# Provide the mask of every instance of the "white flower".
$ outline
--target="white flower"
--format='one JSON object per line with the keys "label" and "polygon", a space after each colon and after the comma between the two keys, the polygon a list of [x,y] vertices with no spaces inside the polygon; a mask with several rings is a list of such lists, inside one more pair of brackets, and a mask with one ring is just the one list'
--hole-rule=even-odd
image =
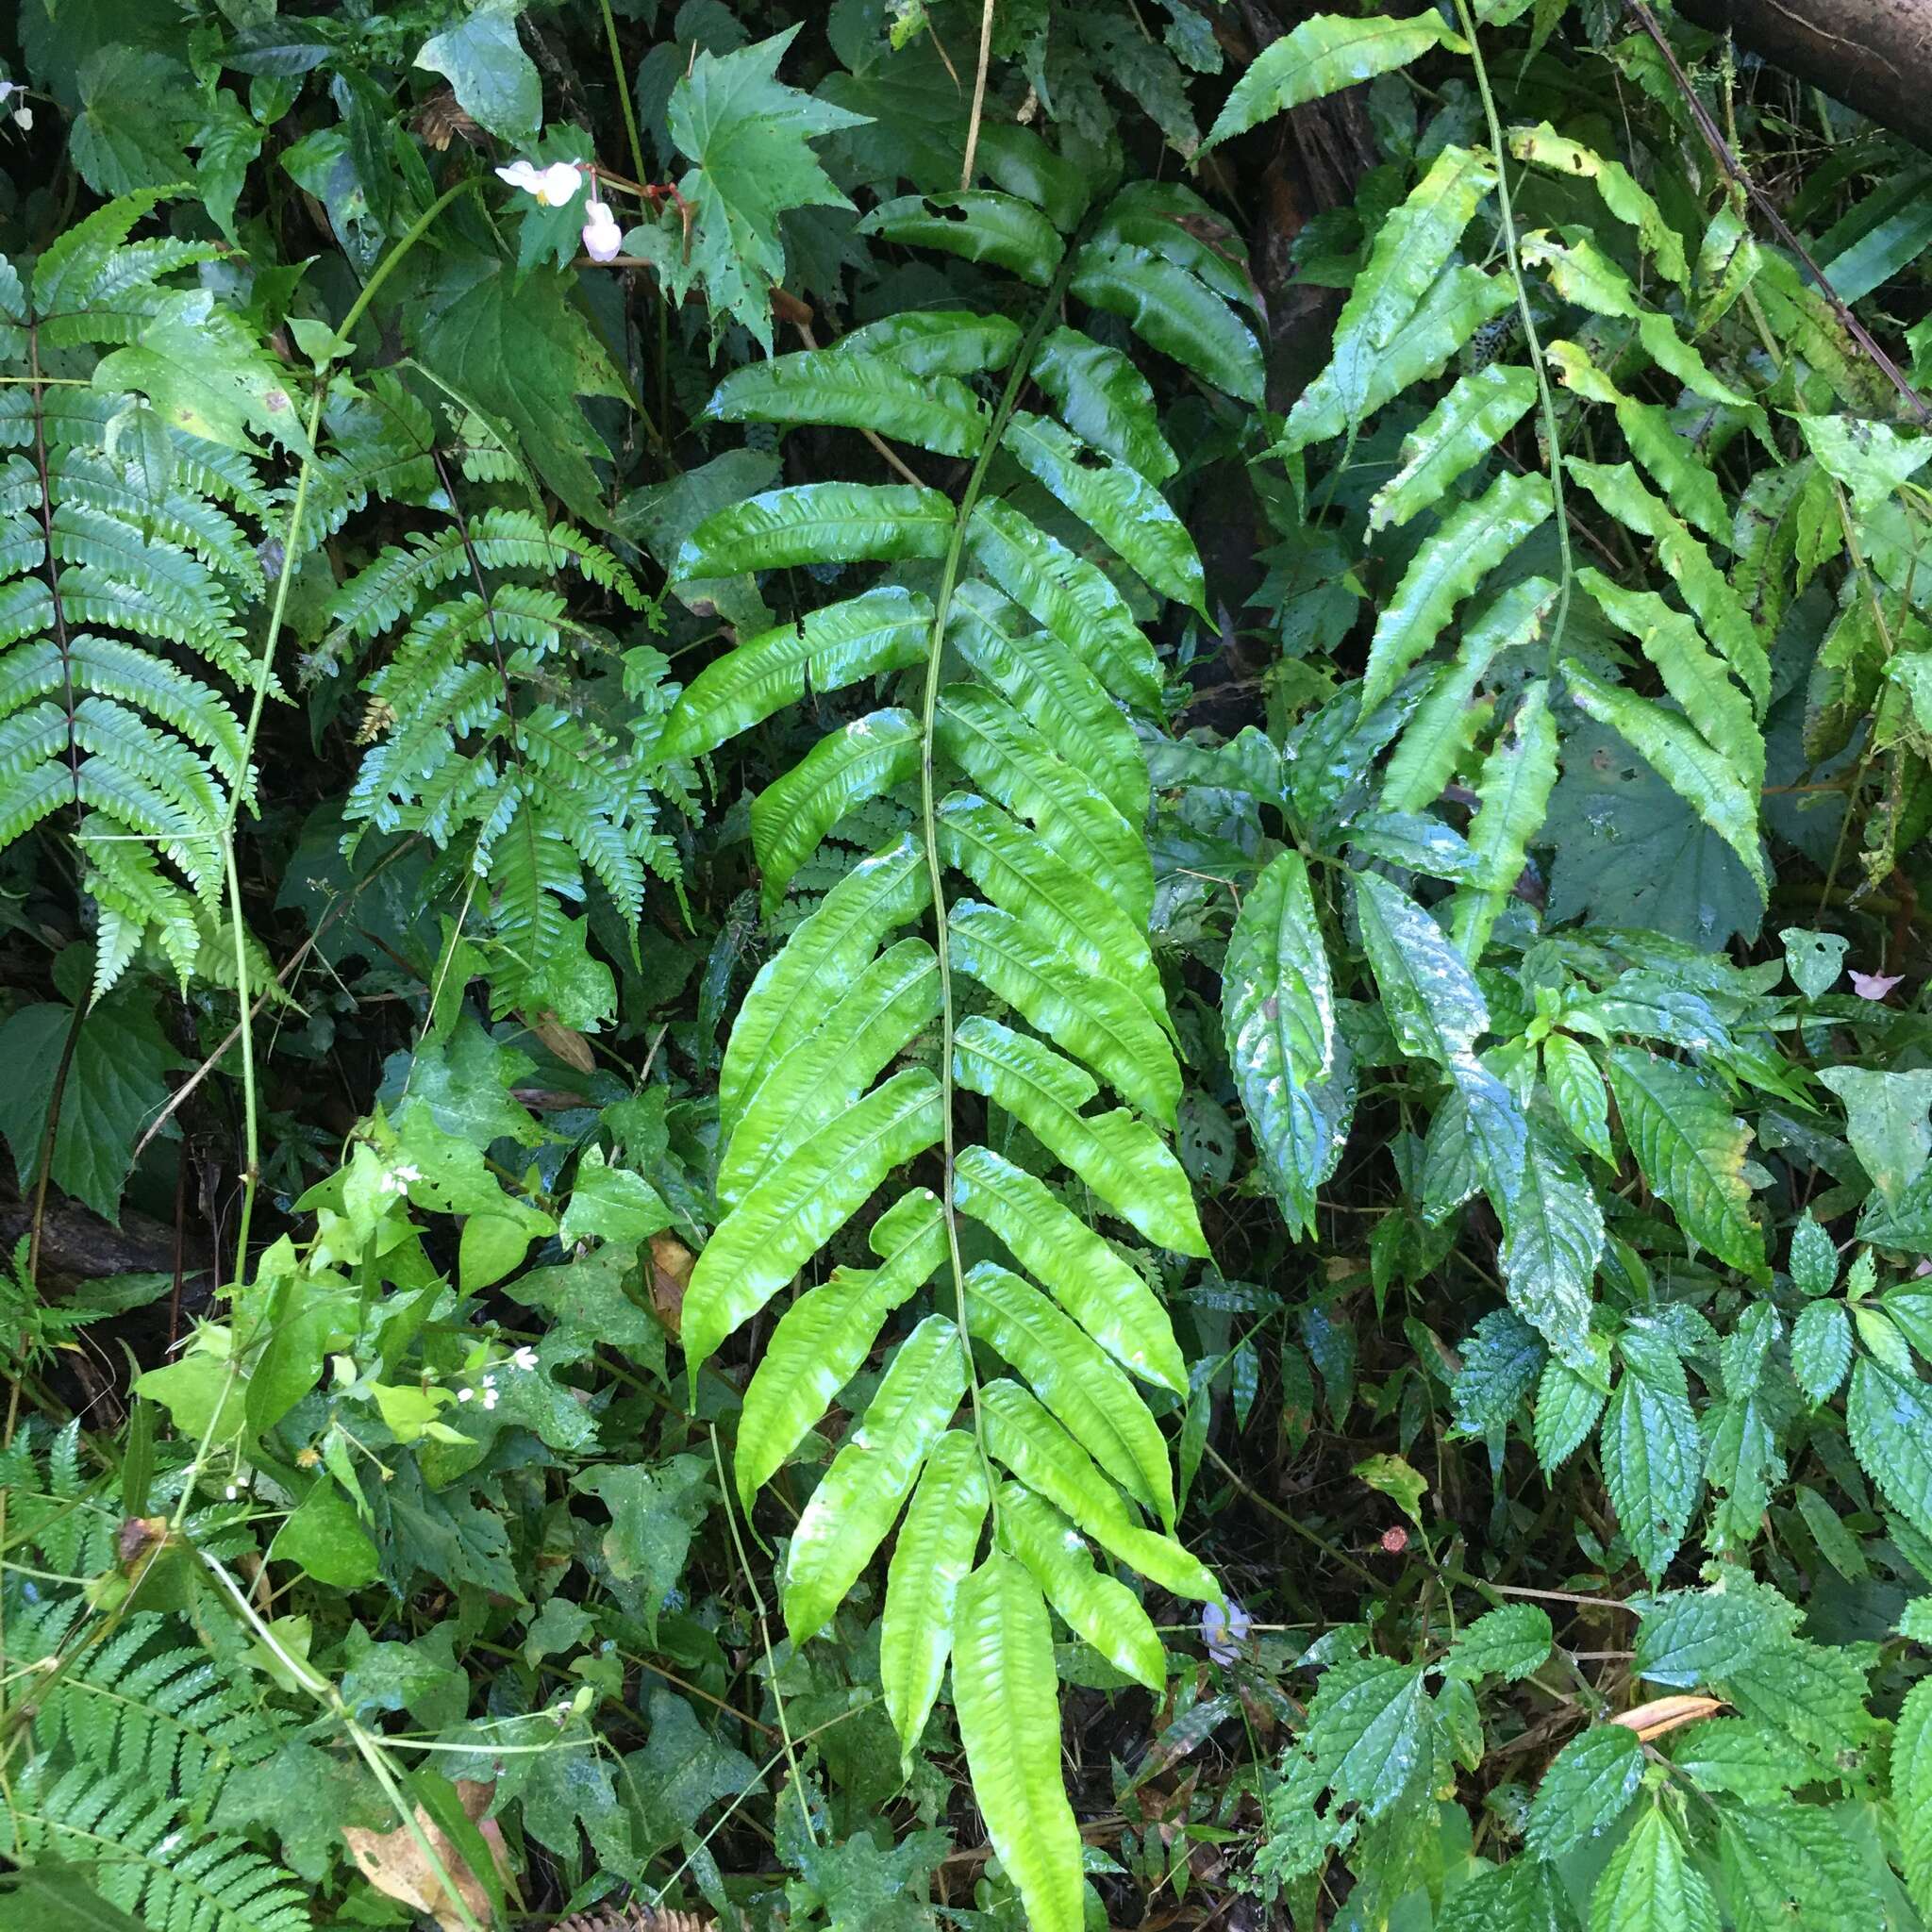
{"label": "white flower", "polygon": [[238,1486],[231,1483],[225,1486],[225,1496],[226,1500],[233,1501],[238,1499],[239,1493]]}
{"label": "white flower", "polygon": [[30,108],[25,105],[14,110],[12,117],[15,125],[23,132],[30,131],[34,124],[34,117]]}
{"label": "white flower", "polygon": [[594,261],[609,262],[622,251],[622,230],[606,202],[591,198],[585,203],[588,218],[581,232],[584,248]]}
{"label": "white flower", "polygon": [[582,184],[582,173],[575,165],[560,161],[540,169],[531,162],[521,159],[508,166],[495,169],[496,175],[509,185],[531,192],[542,207],[559,208],[568,205],[577,195]]}
{"label": "white flower", "polygon": [[422,1172],[413,1165],[403,1163],[395,1166],[391,1170],[392,1178],[397,1182],[405,1184],[419,1182],[423,1179]]}
{"label": "white flower", "polygon": [[515,1350],[510,1358],[511,1364],[519,1370],[527,1371],[535,1369],[538,1364],[538,1354],[532,1346],[525,1345]]}
{"label": "white flower", "polygon": [[474,1399],[475,1391],[467,1387],[458,1391],[457,1396],[458,1403],[467,1403]]}
{"label": "white flower", "polygon": [[500,1399],[499,1391],[492,1386],[486,1388],[483,1396],[483,1407],[486,1411],[492,1410],[497,1406]]}

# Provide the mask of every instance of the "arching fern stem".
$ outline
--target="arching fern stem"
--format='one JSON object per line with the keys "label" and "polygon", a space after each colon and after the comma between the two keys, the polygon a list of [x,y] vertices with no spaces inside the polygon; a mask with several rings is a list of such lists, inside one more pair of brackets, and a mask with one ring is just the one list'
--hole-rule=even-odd
{"label": "arching fern stem", "polygon": [[1075,252],[1071,247],[1049,285],[1037,314],[1016,354],[1011,370],[961,495],[937,592],[924,675],[921,744],[921,822],[936,924],[941,1001],[940,1076],[942,1132],[942,1182],[940,1193],[955,1293],[955,1318],[973,1416],[974,1439],[986,1477],[991,1506],[997,1523],[999,1486],[985,1444],[954,1197],[956,1146],[954,1061],[955,1017],[943,881],[937,839],[934,756],[935,725],[946,629],[962,561],[968,528],[989,468],[1013,413],[1038,347],[1060,306]]}
{"label": "arching fern stem", "polygon": [[1507,173],[1507,161],[1501,125],[1469,0],[1456,0],[1459,27],[1468,46],[1496,163],[1496,184],[1504,243],[1531,364],[1537,380],[1548,450],[1548,467],[1559,558],[1558,592],[1546,657],[1546,675],[1554,678],[1558,665],[1572,591],[1574,565],[1565,498],[1562,453],[1552,386],[1527,293]]}

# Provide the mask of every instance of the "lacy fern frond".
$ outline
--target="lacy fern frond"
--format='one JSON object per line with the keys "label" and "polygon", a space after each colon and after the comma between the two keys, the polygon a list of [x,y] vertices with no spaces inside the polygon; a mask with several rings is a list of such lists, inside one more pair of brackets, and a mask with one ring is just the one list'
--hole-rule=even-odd
{"label": "lacy fern frond", "polygon": [[[994,191],[890,203],[866,219],[883,236],[1005,268],[1047,292],[1024,336],[1003,319],[950,311],[738,372],[719,389],[712,414],[787,425],[838,424],[973,462],[958,496],[906,483],[822,482],[774,491],[709,516],[679,553],[679,576],[870,562],[892,566],[872,586],[736,645],[681,693],[658,755],[706,752],[805,695],[903,673],[894,701],[851,718],[753,799],[749,825],[772,910],[794,884],[818,892],[831,854],[891,798],[919,792],[912,824],[836,878],[758,975],[732,1028],[720,1076],[722,1220],[686,1291],[681,1333],[691,1376],[905,1167],[937,1149],[929,1186],[903,1186],[868,1233],[877,1269],[842,1268],[785,1307],[745,1396],[735,1457],[747,1505],[877,1344],[891,1314],[941,1276],[931,1313],[909,1327],[794,1529],[782,1605],[795,1642],[823,1630],[901,1514],[881,1638],[886,1703],[908,1752],[922,1733],[953,1657],[953,1701],[988,1829],[1037,1927],[1071,1932],[1080,1924],[1079,1840],[1059,1780],[1049,1601],[1070,1628],[1158,1689],[1162,1650],[1138,1597],[1088,1552],[1186,1597],[1219,1599],[1216,1582],[1176,1541],[1168,1446],[1138,1380],[1171,1404],[1187,1380],[1166,1308],[1116,1246],[1041,1176],[1064,1174],[1090,1213],[1177,1256],[1208,1253],[1187,1178],[1169,1142],[1181,1081],[1160,975],[1150,947],[1149,779],[1130,719],[1162,715],[1162,674],[1117,577],[1199,608],[1202,565],[1159,487],[1177,464],[1131,358],[1058,321],[1068,288],[1220,391],[1259,398],[1257,344],[1229,299],[1243,278],[1177,222],[1212,220],[1192,195],[1141,189],[1100,212],[1069,248],[1041,208]],[[1075,549],[1044,530],[1025,506],[1043,488],[1090,533]],[[1012,1125],[1025,1127],[1040,1174],[1010,1159]]]}

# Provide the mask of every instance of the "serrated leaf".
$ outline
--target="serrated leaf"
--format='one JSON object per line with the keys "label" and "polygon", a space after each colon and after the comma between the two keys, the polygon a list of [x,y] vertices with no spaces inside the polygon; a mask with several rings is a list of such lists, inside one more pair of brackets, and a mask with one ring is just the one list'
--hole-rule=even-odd
{"label": "serrated leaf", "polygon": [[731,577],[743,573],[855,561],[942,558],[950,542],[956,515],[951,500],[941,491],[908,484],[869,485],[824,481],[769,491],[710,514],[680,543],[671,573],[674,581]]}
{"label": "serrated leaf", "polygon": [[1059,326],[1044,337],[1031,365],[1030,377],[1052,400],[1059,416],[1083,441],[1127,464],[1158,486],[1174,474],[1179,462],[1160,430],[1154,395],[1146,379],[1124,354],[1070,327]]}
{"label": "serrated leaf", "polygon": [[1314,15],[1261,51],[1234,87],[1195,158],[1272,116],[1404,65],[1439,46],[1463,53],[1466,44],[1434,13],[1405,19],[1351,19],[1330,14]]}
{"label": "serrated leaf", "polygon": [[1607,1097],[1604,1075],[1587,1046],[1564,1034],[1552,1033],[1542,1041],[1542,1062],[1547,1092],[1560,1121],[1574,1141],[1610,1166],[1616,1163],[1609,1133]]}
{"label": "serrated leaf", "polygon": [[1014,411],[1002,434],[1003,446],[1038,483],[1103,539],[1153,590],[1207,615],[1202,563],[1187,529],[1158,490],[1136,470],[1084,444],[1058,423],[1024,410]]}
{"label": "serrated leaf", "polygon": [[1853,1368],[1846,1410],[1847,1432],[1860,1465],[1888,1500],[1923,1535],[1932,1536],[1932,1393],[1922,1381],[1902,1377],[1869,1358],[1861,1357]]}
{"label": "serrated leaf", "polygon": [[1751,1136],[1718,1087],[1694,1070],[1625,1046],[1610,1054],[1607,1071],[1627,1142],[1650,1188],[1673,1208],[1686,1236],[1721,1260],[1757,1280],[1769,1281],[1761,1231],[1750,1213],[1751,1194],[1743,1174]]}
{"label": "serrated leaf", "polygon": [[859,232],[906,245],[936,248],[972,261],[1001,267],[1040,288],[1050,283],[1065,251],[1059,236],[1044,213],[1016,196],[991,190],[969,191],[932,196],[907,195],[883,202],[859,223]]}
{"label": "serrated leaf", "polygon": [[1301,1741],[1331,1790],[1333,1804],[1357,1806],[1365,1823],[1385,1814],[1403,1795],[1423,1762],[1429,1737],[1429,1708],[1421,1667],[1380,1658],[1336,1663],[1324,1674]]}
{"label": "serrated leaf", "polygon": [[1181,1074],[1166,1038],[1140,1000],[1114,981],[1089,975],[1021,921],[997,908],[965,898],[954,902],[948,913],[948,945],[952,967],[984,985],[1016,1009],[1037,1031],[1098,1073],[1123,1097],[1172,1130],[1181,1089]]}
{"label": "serrated leaf", "polygon": [[929,599],[895,586],[886,586],[824,608],[744,641],[703,669],[681,694],[654,748],[658,759],[692,757],[715,748],[746,728],[804,697],[808,688],[824,693],[871,676],[924,661],[934,613]]}
{"label": "serrated leaf", "polygon": [[1396,1041],[1407,1055],[1434,1060],[1445,1067],[1471,1057],[1475,1041],[1490,1028],[1489,1010],[1466,963],[1430,915],[1391,881],[1374,873],[1361,873],[1355,879],[1356,906],[1364,945]]}
{"label": "serrated leaf", "polygon": [[758,1490],[775,1474],[866,1358],[888,1314],[915,1293],[949,1259],[945,1232],[937,1198],[917,1189],[897,1204],[922,1209],[917,1225],[899,1224],[906,1238],[878,1270],[836,1269],[825,1283],[798,1296],[780,1317],[746,1391],[737,1433],[734,1462],[740,1496],[748,1510]]}
{"label": "serrated leaf", "polygon": [[1660,1577],[1680,1546],[1694,1510],[1701,1485],[1703,1444],[1684,1387],[1681,1365],[1674,1378],[1641,1373],[1626,1360],[1624,1373],[1608,1405],[1599,1440],[1606,1487],[1633,1556],[1654,1583]]}
{"label": "serrated leaf", "polygon": [[1265,372],[1260,346],[1245,322],[1214,291],[1185,267],[1144,246],[1096,242],[1081,247],[1069,286],[1071,295],[1091,307],[1121,317],[1150,346],[1173,358],[1215,389],[1258,408],[1264,398]]}
{"label": "serrated leaf", "polygon": [[1164,1308],[1141,1275],[1036,1178],[988,1147],[971,1146],[960,1150],[956,1167],[955,1202],[958,1209],[992,1230],[1094,1340],[1135,1374],[1182,1394],[1187,1389],[1186,1367]]}
{"label": "serrated leaf", "polygon": [[720,1341],[766,1303],[863,1203],[891,1170],[940,1140],[942,1130],[939,1082],[922,1069],[908,1069],[887,1080],[761,1177],[718,1225],[694,1267],[683,1303],[681,1335],[691,1379]]}
{"label": "serrated leaf", "polygon": [[762,896],[767,912],[781,903],[791,878],[815,853],[829,829],[855,808],[917,774],[924,749],[921,721],[903,708],[887,708],[855,719],[822,738],[807,756],[756,796],[749,810],[753,841],[763,876]]}
{"label": "serrated leaf", "polygon": [[962,1584],[956,1611],[952,1692],[974,1789],[993,1849],[1020,1891],[1028,1924],[1040,1932],[1083,1932],[1081,1840],[1060,1780],[1058,1688],[1049,1619],[1040,1589],[1021,1563],[995,1551]]}
{"label": "serrated leaf", "polygon": [[962,1341],[951,1317],[935,1314],[924,1319],[895,1354],[871,1403],[811,1496],[791,1538],[784,1578],[783,1609],[791,1641],[801,1644],[829,1623],[893,1522],[932,1446],[939,1441],[967,1387]]}
{"label": "serrated leaf", "polygon": [[1421,545],[1377,621],[1362,682],[1361,703],[1365,714],[1380,704],[1435,642],[1459,603],[1474,591],[1485,575],[1510,555],[1550,515],[1551,500],[1547,479],[1535,474],[1500,476],[1481,498],[1458,506]]}
{"label": "serrated leaf", "polygon": [[1535,1407],[1533,1434],[1538,1461],[1547,1480],[1569,1458],[1593,1430],[1608,1398],[1608,1341],[1601,1336],[1591,1335],[1591,1362],[1585,1373],[1553,1356],[1545,1365],[1539,1382]]}
{"label": "serrated leaf", "polygon": [[961,381],[942,375],[915,375],[885,358],[867,355],[842,343],[837,348],[796,352],[743,366],[730,374],[713,393],[704,413],[726,422],[761,422],[784,425],[829,425],[872,431],[947,456],[965,458],[978,453],[990,421],[984,405]]}
{"label": "serrated leaf", "polygon": [[1808,1400],[1815,1405],[1829,1399],[1842,1383],[1851,1364],[1853,1346],[1851,1325],[1841,1304],[1820,1300],[1804,1307],[1793,1323],[1790,1342],[1792,1374]]}
{"label": "serrated leaf", "polygon": [[1474,1681],[1487,1675],[1498,1675],[1507,1682],[1515,1682],[1539,1668],[1549,1656],[1555,1639],[1548,1614],[1536,1605],[1516,1602],[1487,1612],[1459,1634],[1442,1665],[1445,1674]]}
{"label": "serrated leaf", "polygon": [[1571,1740],[1549,1766],[1529,1807],[1524,1834],[1526,1849],[1541,1859],[1554,1861],[1604,1834],[1620,1819],[1641,1782],[1644,1766],[1643,1749],[1634,1730],[1607,1724],[1594,1725]]}
{"label": "serrated leaf", "polygon": [[1530,1123],[1520,1168],[1485,1181],[1506,1228],[1498,1257],[1509,1304],[1541,1333],[1557,1356],[1586,1371],[1593,1360],[1591,1332],[1591,1289],[1604,1243],[1604,1215],[1593,1190],[1574,1162],[1539,1122]]}
{"label": "serrated leaf", "polygon": [[1647,1807],[1626,1839],[1613,1851],[1592,1892],[1588,1932],[1719,1932],[1720,1922],[1716,1899],[1705,1878],[1689,1861],[1675,1828],[1658,1807]]}
{"label": "serrated leaf", "polygon": [[1593,679],[1572,658],[1562,665],[1568,691],[1581,709],[1621,736],[1737,856],[1763,897],[1769,892],[1758,838],[1757,801],[1726,759],[1686,722],[1654,703]]}
{"label": "serrated leaf", "polygon": [[1690,1690],[1729,1678],[1792,1634],[1796,1619],[1790,1607],[1770,1593],[1721,1589],[1674,1591],[1638,1604],[1641,1616],[1631,1662],[1633,1674],[1667,1687]]}
{"label": "serrated leaf", "polygon": [[964,1278],[970,1331],[1024,1375],[1045,1407],[1115,1481],[1171,1527],[1174,1517],[1173,1480],[1164,1441],[1151,1413],[1125,1375],[1074,1322],[1028,1282],[990,1261],[976,1262]]}
{"label": "serrated leaf", "polygon": [[1557,732],[1548,706],[1546,682],[1539,678],[1526,687],[1515,717],[1484,761],[1476,785],[1478,807],[1467,835],[1480,870],[1476,882],[1457,889],[1452,903],[1452,929],[1457,948],[1473,965],[1479,962],[1492,929],[1523,874],[1528,848],[1541,829],[1557,776]]}
{"label": "serrated leaf", "polygon": [[1020,1120],[1105,1202],[1155,1243],[1187,1255],[1208,1254],[1185,1173],[1154,1130],[1124,1109],[1091,1116],[1080,1111],[1097,1090],[1085,1072],[1042,1045],[991,1021],[974,1015],[956,1029],[954,1078],[962,1086],[998,1103]]}
{"label": "serrated leaf", "polygon": [[897,1537],[890,1566],[879,1639],[880,1681],[887,1707],[902,1743],[902,1763],[909,1762],[943,1681],[961,1585],[971,1570],[991,1499],[983,1459],[972,1434],[948,1429],[932,1448]]}
{"label": "serrated leaf", "polygon": [[1334,1172],[1345,1138],[1354,1098],[1335,1022],[1333,988],[1306,863],[1298,854],[1285,852],[1269,862],[1240,908],[1223,968],[1224,1025],[1227,1056],[1262,1165],[1291,1233],[1315,1233],[1316,1190]]}
{"label": "serrated leaf", "polygon": [[1397,471],[1370,500],[1370,531],[1400,526],[1441,498],[1457,479],[1487,457],[1537,400],[1535,374],[1520,366],[1497,363],[1460,377],[1402,444]]}
{"label": "serrated leaf", "polygon": [[1899,1838],[1902,1869],[1912,1902],[1923,1917],[1932,1910],[1932,1680],[1921,1680],[1908,1693],[1899,1718],[1892,1746],[1891,1788]]}
{"label": "serrated leaf", "polygon": [[1786,1802],[1768,1806],[1726,1807],[1721,1816],[1720,1840],[1724,1887],[1735,1923],[1787,1926],[1793,1932],[1875,1932],[1888,1921],[1860,1840],[1826,1807]]}
{"label": "serrated leaf", "polygon": [[1436,1922],[1437,1932],[1576,1932],[1575,1911],[1554,1867],[1535,1858],[1516,1857],[1502,1866],[1483,1864],[1471,1881],[1445,1896]]}
{"label": "serrated leaf", "polygon": [[1166,1687],[1165,1655],[1159,1638],[1141,1605],[1125,1587],[1098,1570],[1083,1540],[1051,1506],[1018,1483],[1004,1484],[1000,1498],[1002,1532],[1067,1625],[1124,1674],[1159,1695]]}

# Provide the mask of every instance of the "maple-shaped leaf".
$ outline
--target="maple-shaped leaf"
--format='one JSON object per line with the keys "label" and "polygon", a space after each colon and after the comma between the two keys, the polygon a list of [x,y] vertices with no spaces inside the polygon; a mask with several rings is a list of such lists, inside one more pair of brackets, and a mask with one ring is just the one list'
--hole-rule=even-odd
{"label": "maple-shaped leaf", "polygon": [[669,107],[669,129],[679,151],[696,164],[677,185],[691,211],[688,246],[674,246],[664,266],[675,299],[702,278],[715,323],[726,313],[744,324],[769,354],[772,344],[770,287],[783,278],[786,259],[777,222],[785,210],[810,206],[851,208],[808,147],[809,138],[861,125],[867,120],[777,81],[775,69],[798,30],[795,26],[764,42],[723,56],[696,53],[691,71],[673,90]]}

